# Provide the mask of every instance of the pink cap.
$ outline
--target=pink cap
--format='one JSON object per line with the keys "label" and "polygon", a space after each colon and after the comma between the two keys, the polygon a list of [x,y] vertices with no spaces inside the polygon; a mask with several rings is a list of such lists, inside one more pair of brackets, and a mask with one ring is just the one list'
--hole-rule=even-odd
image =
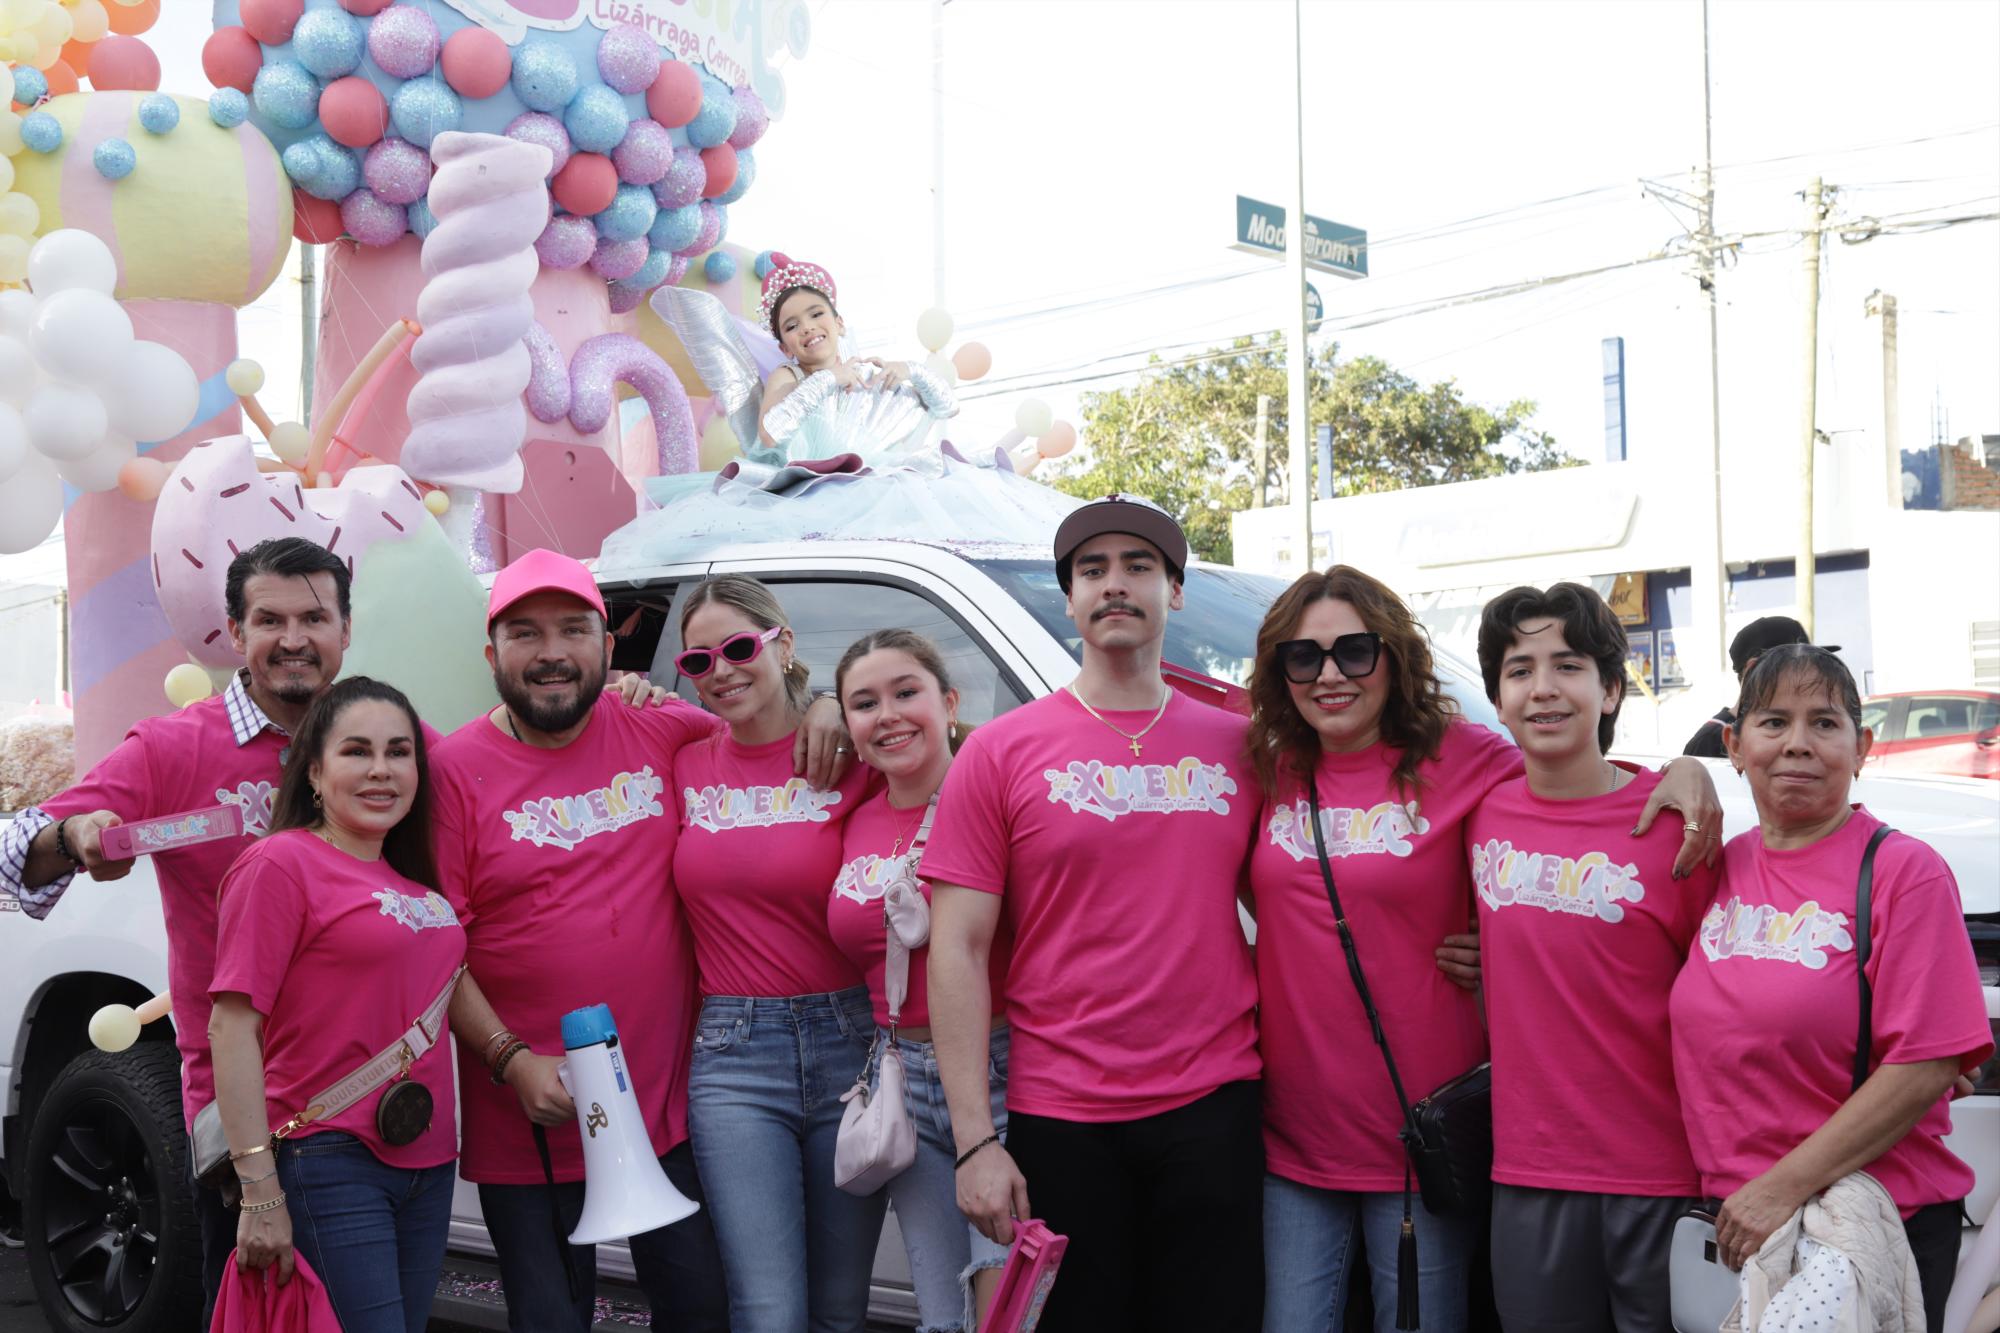
{"label": "pink cap", "polygon": [[557,591],[567,593],[583,601],[602,616],[606,614],[604,603],[590,572],[577,559],[539,547],[523,555],[499,572],[491,588],[488,612],[488,627],[507,609],[525,597],[544,591]]}

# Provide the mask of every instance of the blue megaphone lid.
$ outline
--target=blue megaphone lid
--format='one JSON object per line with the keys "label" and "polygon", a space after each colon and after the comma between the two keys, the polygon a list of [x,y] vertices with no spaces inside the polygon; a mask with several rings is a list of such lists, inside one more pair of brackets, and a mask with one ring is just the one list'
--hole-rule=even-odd
{"label": "blue megaphone lid", "polygon": [[605,1042],[617,1034],[610,1008],[604,1003],[574,1010],[564,1015],[561,1025],[563,1042],[566,1049],[573,1050]]}

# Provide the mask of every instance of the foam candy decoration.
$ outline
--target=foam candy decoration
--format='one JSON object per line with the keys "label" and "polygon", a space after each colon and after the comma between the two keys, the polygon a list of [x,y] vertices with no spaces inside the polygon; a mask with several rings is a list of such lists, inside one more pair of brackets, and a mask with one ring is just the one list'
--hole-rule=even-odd
{"label": "foam candy decoration", "polygon": [[492,96],[508,85],[512,70],[512,55],[505,41],[484,28],[470,27],[455,33],[444,42],[440,61],[445,81],[463,97],[476,100]]}
{"label": "foam candy decoration", "polygon": [[[286,263],[293,224],[292,191],[274,148],[259,130],[245,123],[227,129],[213,123],[200,99],[174,97],[181,112],[179,128],[163,136],[144,132],[139,106],[158,94],[119,91],[73,94],[46,102],[41,113],[60,122],[66,139],[57,153],[14,158],[15,189],[37,203],[43,233],[74,227],[96,234],[109,248],[116,264],[116,296],[244,305],[272,284]],[[138,168],[121,182],[104,179],[91,165],[98,145],[121,138],[134,150]]]}
{"label": "foam candy decoration", "polygon": [[620,380],[631,385],[647,403],[657,444],[660,475],[696,471],[698,447],[691,407],[683,388],[666,362],[637,338],[624,334],[607,334],[588,340],[575,354],[571,367],[570,423],[580,431],[593,434],[608,423],[614,403],[613,385]]}
{"label": "foam candy decoration", "polygon": [[306,490],[295,474],[260,473],[248,436],[234,435],[207,441],[191,449],[175,469],[155,506],[151,534],[152,573],[159,604],[182,647],[201,665],[228,668],[242,664],[228,640],[222,580],[218,576],[235,554],[261,541],[284,536],[307,537],[351,562],[376,541],[400,539],[434,522],[424,508],[420,491],[399,468],[385,465],[354,469],[335,488]]}
{"label": "foam candy decoration", "polygon": [[204,73],[215,88],[233,88],[247,95],[251,92],[257,72],[262,65],[262,51],[256,39],[242,26],[224,26],[216,30],[204,43],[201,57]]}
{"label": "foam candy decoration", "polygon": [[[343,657],[342,677],[364,675],[395,681],[427,723],[446,733],[491,710],[498,702],[491,669],[485,661],[487,596],[478,579],[435,518],[428,517],[404,539],[374,542],[356,561],[352,594],[354,635]],[[357,468],[349,478],[393,468]],[[326,492],[314,491],[315,501]]]}
{"label": "foam candy decoration", "polygon": [[547,150],[497,135],[446,134],[432,146],[438,169],[428,198],[439,224],[424,242],[422,261],[427,280],[418,298],[417,313],[424,330],[410,356],[421,377],[408,402],[411,430],[402,450],[403,467],[424,481],[503,492],[519,490],[524,473],[519,455],[527,430],[521,396],[528,384],[531,360],[521,341],[535,317],[530,288],[541,264],[534,248],[548,217]]}

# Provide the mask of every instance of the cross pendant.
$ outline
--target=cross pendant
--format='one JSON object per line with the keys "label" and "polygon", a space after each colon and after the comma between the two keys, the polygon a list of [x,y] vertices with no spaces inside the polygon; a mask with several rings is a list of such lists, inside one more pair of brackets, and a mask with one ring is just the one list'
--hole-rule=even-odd
{"label": "cross pendant", "polygon": [[1141,742],[1135,738],[1129,741],[1130,748],[1135,757],[1140,756],[1142,752]]}

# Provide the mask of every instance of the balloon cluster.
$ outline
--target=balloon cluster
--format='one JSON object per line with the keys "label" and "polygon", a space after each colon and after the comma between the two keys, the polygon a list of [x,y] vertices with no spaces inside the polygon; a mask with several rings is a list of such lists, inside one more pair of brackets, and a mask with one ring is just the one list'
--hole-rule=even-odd
{"label": "balloon cluster", "polygon": [[156,90],[162,74],[158,57],[138,35],[150,29],[159,18],[162,0],[0,0],[0,58],[14,63],[10,104],[0,108],[0,153],[17,152],[22,113],[14,107],[32,108],[45,98],[78,91],[82,79],[101,90]]}
{"label": "balloon cluster", "polygon": [[63,509],[63,482],[83,491],[104,491],[119,484],[121,470],[138,458],[138,442],[166,440],[188,428],[197,414],[200,390],[195,374],[180,354],[161,344],[135,339],[131,317],[112,295],[118,272],[109,247],[87,231],[64,229],[44,235],[29,253],[26,274],[30,290],[0,291],[0,553],[16,553],[36,546],[52,531]]}
{"label": "balloon cluster", "polygon": [[[1077,432],[1071,423],[1056,420],[1047,402],[1030,398],[1018,404],[1014,429],[1003,436],[997,447],[1007,450],[1017,472],[1025,475],[1046,458],[1056,458],[1069,452],[1077,442]],[[919,342],[929,353],[925,367],[954,386],[959,380],[974,381],[987,374],[993,365],[991,351],[979,342],[965,342],[948,357],[943,353],[955,330],[955,322],[948,311],[933,307],[919,316],[915,330]],[[764,268],[763,256],[758,257],[759,270]]]}
{"label": "balloon cluster", "polygon": [[427,201],[433,170],[429,149],[437,135],[454,130],[500,133],[548,148],[553,209],[536,245],[542,267],[591,270],[610,284],[614,307],[627,310],[723,241],[728,209],[755,179],[753,148],[770,124],[769,111],[751,87],[733,87],[664,51],[647,31],[633,24],[531,32],[516,46],[451,8],[410,0],[222,0],[203,54],[204,71],[219,90],[248,95],[250,116],[282,149],[285,169],[297,190],[296,235],[315,244],[345,234],[362,245],[387,246],[409,231],[424,237],[437,223]]}

